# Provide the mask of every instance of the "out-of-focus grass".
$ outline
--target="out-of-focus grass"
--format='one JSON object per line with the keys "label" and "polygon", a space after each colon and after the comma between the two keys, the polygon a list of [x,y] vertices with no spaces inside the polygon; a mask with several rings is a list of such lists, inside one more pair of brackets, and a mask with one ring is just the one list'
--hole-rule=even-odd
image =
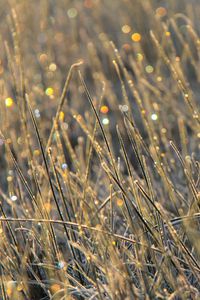
{"label": "out-of-focus grass", "polygon": [[1,0],[0,31],[0,199],[1,218],[0,223],[0,272],[1,276],[0,295],[1,299],[170,299],[199,299],[200,255],[199,232],[199,202],[200,198],[199,149],[200,128],[198,107],[199,103],[200,63],[199,15],[200,5],[198,1],[102,0],[67,1],[27,0],[7,1]]}

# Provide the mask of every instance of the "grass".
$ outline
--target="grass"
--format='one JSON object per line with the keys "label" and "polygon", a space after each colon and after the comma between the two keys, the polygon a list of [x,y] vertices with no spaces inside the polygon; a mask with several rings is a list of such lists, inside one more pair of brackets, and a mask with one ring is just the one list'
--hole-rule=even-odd
{"label": "grass", "polygon": [[200,130],[199,111],[200,53],[199,20],[200,4],[196,1],[183,1],[124,0],[106,1],[90,0],[80,1],[12,0],[8,1],[0,0],[3,9],[1,13],[0,74],[0,236],[0,300],[73,299],[127,299],[200,299],[200,238],[199,234],[200,180],[199,149]]}

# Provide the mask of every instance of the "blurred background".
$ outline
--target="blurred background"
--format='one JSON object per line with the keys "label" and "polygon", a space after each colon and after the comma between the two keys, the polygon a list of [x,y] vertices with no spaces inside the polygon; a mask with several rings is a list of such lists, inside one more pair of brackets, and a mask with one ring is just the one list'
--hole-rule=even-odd
{"label": "blurred background", "polygon": [[[45,144],[51,129],[52,119],[55,115],[59,100],[70,66],[79,61],[84,61],[80,68],[95,103],[99,101],[104,83],[105,87],[102,103],[109,106],[109,118],[105,118],[104,122],[115,136],[116,119],[120,125],[120,114],[119,105],[124,105],[124,98],[121,88],[121,84],[113,60],[116,60],[116,54],[120,56],[131,78],[136,84],[139,93],[146,103],[145,108],[151,117],[153,111],[162,109],[161,117],[163,124],[159,126],[167,129],[170,137],[179,142],[177,119],[183,114],[187,127],[188,134],[192,135],[193,127],[183,100],[171,75],[160,55],[150,35],[150,29],[154,32],[170,59],[176,66],[185,83],[192,88],[194,100],[199,102],[199,48],[200,43],[197,35],[200,29],[199,24],[200,4],[198,0],[175,0],[164,1],[142,0],[88,0],[78,1],[58,0],[40,0],[31,1],[27,0],[9,1],[1,0],[0,23],[0,82],[1,100],[0,125],[1,129],[12,142],[13,149],[21,154],[22,164],[26,159],[26,155],[20,122],[20,104],[24,93],[28,93]],[[80,113],[90,123],[91,110],[87,100],[77,72],[75,70],[67,92],[67,104],[63,106],[63,126],[70,129],[71,142],[76,146],[78,136],[83,134],[73,117],[74,113]],[[133,93],[125,82],[128,97],[135,120],[141,131],[142,137],[147,138],[141,119],[141,115],[135,102]],[[188,146],[190,153],[196,149],[196,143],[191,139]],[[34,137],[31,137],[34,152],[37,148]],[[1,170],[5,169],[5,161],[1,159]],[[5,153],[0,149],[1,156]]]}

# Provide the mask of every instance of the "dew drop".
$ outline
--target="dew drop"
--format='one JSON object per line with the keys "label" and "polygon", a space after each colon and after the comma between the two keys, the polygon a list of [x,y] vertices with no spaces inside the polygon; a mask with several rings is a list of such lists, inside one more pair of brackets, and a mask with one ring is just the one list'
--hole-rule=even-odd
{"label": "dew drop", "polygon": [[12,195],[11,198],[11,199],[14,203],[17,199],[17,196],[16,195]]}

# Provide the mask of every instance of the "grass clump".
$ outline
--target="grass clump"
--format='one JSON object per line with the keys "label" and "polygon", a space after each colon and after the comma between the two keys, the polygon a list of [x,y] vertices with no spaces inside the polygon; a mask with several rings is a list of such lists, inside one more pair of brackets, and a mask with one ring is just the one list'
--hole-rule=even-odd
{"label": "grass clump", "polygon": [[165,1],[161,4],[152,0],[100,1],[96,0],[74,1],[8,1],[0,0],[3,9],[1,13],[0,96],[0,211],[0,247],[0,298],[4,300],[13,299],[169,299],[200,299],[200,247],[199,238],[200,196],[199,149],[200,127],[198,107],[199,103],[200,61],[199,17],[200,7],[198,1]]}

